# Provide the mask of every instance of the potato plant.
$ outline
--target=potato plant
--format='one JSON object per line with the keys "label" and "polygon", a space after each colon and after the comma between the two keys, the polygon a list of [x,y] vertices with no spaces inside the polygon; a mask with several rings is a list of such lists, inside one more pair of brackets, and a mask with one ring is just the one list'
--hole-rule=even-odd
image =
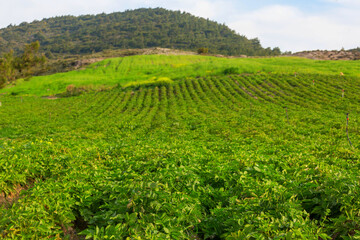
{"label": "potato plant", "polygon": [[[342,77],[320,74],[275,74],[242,74],[186,78],[175,81],[169,85],[149,86],[132,89],[115,88],[107,91],[90,93],[68,98],[49,99],[27,95],[1,96],[0,121],[0,234],[2,239],[171,239],[359,239],[360,233],[359,150],[360,146],[358,93],[360,89],[360,79],[356,77]],[[350,112],[349,133],[353,147],[347,142],[346,129],[346,112]],[[340,89],[346,89],[346,96],[342,98]]]}

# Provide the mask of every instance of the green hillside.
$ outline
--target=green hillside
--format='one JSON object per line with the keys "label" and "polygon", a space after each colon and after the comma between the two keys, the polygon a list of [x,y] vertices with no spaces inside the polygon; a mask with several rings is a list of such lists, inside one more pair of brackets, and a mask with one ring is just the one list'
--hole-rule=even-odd
{"label": "green hillside", "polygon": [[130,82],[136,81],[141,82],[153,79],[165,77],[177,81],[188,77],[211,76],[223,75],[227,71],[240,74],[247,73],[247,74],[264,73],[285,73],[292,74],[295,72],[303,74],[309,73],[335,75],[339,77],[341,71],[347,76],[360,76],[360,66],[359,61],[317,61],[300,58],[281,57],[271,58],[222,58],[202,56],[175,56],[151,55],[149,56],[135,56],[109,59],[92,64],[85,69],[45,76],[34,77],[29,81],[20,80],[4,89],[0,89],[0,93],[29,94],[31,95],[46,96],[65,92],[67,86],[71,85],[93,89],[118,85],[123,86]]}
{"label": "green hillside", "polygon": [[280,55],[280,48],[263,48],[258,39],[248,39],[244,36],[237,34],[225,25],[207,19],[196,17],[188,13],[177,11],[172,11],[160,8],[154,9],[140,9],[109,14],[87,15],[77,17],[71,16],[56,17],[28,23],[25,22],[17,26],[10,26],[0,30],[0,55],[12,49],[19,51],[25,44],[38,40],[48,57],[78,54],[87,54],[108,49],[119,49],[138,48],[161,47],[194,50],[201,48],[209,48],[210,53],[218,53],[230,55]]}
{"label": "green hillside", "polygon": [[[360,184],[359,180],[360,116],[359,100],[360,82],[358,62],[316,61],[294,58],[244,59],[222,59],[206,57],[145,56],[108,60],[92,65],[85,70],[32,79],[13,88],[21,94],[14,96],[9,94],[0,96],[0,239],[82,239],[85,235],[89,239],[336,239],[356,239],[360,237]],[[154,77],[168,77],[174,81],[166,86],[148,86],[137,89],[117,87],[110,90],[87,93],[74,97],[51,99],[40,98],[47,83],[51,93],[60,90],[68,84],[116,84],[125,84],[135,80],[147,80]]]}

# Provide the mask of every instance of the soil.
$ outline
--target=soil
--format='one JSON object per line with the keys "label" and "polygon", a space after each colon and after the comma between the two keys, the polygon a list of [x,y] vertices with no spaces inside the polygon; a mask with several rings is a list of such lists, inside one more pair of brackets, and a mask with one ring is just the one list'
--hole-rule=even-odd
{"label": "soil", "polygon": [[251,97],[255,99],[259,99],[258,98],[248,91],[247,90],[245,87],[241,87],[241,89]]}
{"label": "soil", "polygon": [[5,206],[3,207],[8,208],[19,199],[20,199],[20,195],[23,190],[27,190],[30,186],[25,186],[17,185],[14,190],[10,193],[9,194],[1,193],[0,196],[0,206]]}
{"label": "soil", "polygon": [[44,96],[41,98],[52,100],[58,99],[58,97],[54,96]]}

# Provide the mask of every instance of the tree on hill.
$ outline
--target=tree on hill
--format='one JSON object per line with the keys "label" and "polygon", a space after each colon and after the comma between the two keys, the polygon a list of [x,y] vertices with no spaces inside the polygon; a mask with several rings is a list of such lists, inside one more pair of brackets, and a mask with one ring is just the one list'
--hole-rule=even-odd
{"label": "tree on hill", "polygon": [[77,54],[88,54],[94,52],[98,52],[108,49],[145,48],[156,47],[172,48],[195,51],[200,48],[208,48],[210,53],[230,55],[251,55],[266,56],[279,54],[278,49],[263,48],[257,38],[249,39],[244,36],[237,34],[227,26],[210,20],[194,16],[188,13],[177,11],[170,11],[162,8],[150,9],[142,9],[134,10],[109,14],[85,15],[77,17],[69,16],[55,17],[8,27],[0,30],[0,54],[14,49],[15,53],[20,53],[24,45],[30,42],[39,41],[42,47],[42,51],[56,55]]}
{"label": "tree on hill", "polygon": [[3,54],[3,57],[0,58],[0,88],[5,86],[6,84],[15,80],[19,78],[26,78],[31,77],[35,70],[37,71],[43,67],[46,62],[46,57],[42,54],[39,53],[40,43],[37,41],[29,44],[25,44],[24,51],[20,56],[14,56],[14,52],[15,51],[11,50],[7,53]]}
{"label": "tree on hill", "polygon": [[4,86],[8,81],[13,80],[15,79],[15,75],[14,60],[13,51],[11,51],[7,53],[1,58],[0,59],[0,87]]}
{"label": "tree on hill", "polygon": [[46,59],[45,55],[39,53],[40,44],[38,40],[29,44],[26,44],[24,50],[23,54],[20,57],[16,58],[15,65],[15,69],[17,69],[20,74],[18,74],[22,77],[28,77],[32,75],[35,69],[39,67],[44,65],[46,61]]}

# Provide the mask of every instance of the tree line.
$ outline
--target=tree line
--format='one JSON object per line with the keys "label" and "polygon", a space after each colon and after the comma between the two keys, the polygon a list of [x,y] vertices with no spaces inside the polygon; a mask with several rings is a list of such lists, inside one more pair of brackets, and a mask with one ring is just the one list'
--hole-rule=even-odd
{"label": "tree line", "polygon": [[15,55],[13,50],[3,54],[0,60],[0,88],[12,82],[19,78],[23,78],[27,79],[33,75],[37,71],[41,70],[44,66],[47,60],[44,54],[39,53],[40,44],[39,41],[36,41],[25,45],[21,54]]}

